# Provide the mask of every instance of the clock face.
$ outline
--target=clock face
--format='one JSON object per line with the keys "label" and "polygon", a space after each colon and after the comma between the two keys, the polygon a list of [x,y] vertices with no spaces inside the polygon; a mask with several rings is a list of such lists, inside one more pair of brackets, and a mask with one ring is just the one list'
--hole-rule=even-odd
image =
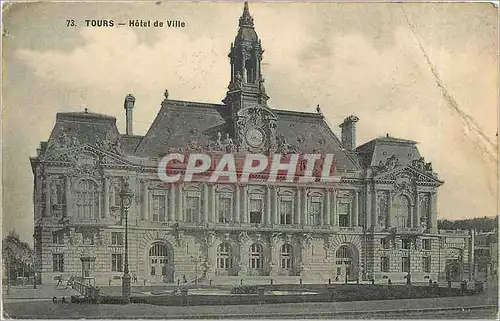
{"label": "clock face", "polygon": [[252,147],[259,147],[264,141],[264,136],[261,130],[257,129],[251,129],[247,131],[246,136],[246,140],[248,144]]}

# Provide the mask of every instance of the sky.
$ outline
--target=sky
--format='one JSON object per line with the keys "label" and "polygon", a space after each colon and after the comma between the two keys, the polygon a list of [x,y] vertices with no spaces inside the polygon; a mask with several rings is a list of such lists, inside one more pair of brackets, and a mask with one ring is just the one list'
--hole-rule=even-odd
{"label": "sky", "polygon": [[[360,120],[357,125],[357,145],[386,134],[417,141],[420,152],[445,182],[438,193],[438,215],[440,219],[457,219],[497,215],[497,163],[498,49],[497,8],[486,3],[261,3],[250,2],[250,10],[265,52],[262,66],[271,108],[313,112],[318,104],[335,133],[339,135],[339,125],[345,117],[354,113]],[[160,107],[164,91],[168,89],[171,99],[219,103],[224,97],[231,74],[227,54],[236,34],[243,4],[224,2],[213,3],[159,2],[137,3],[70,3],[16,3],[4,8],[2,96],[3,234],[14,228],[23,239],[31,242],[33,230],[33,178],[29,158],[35,155],[40,142],[47,140],[54,125],[56,113],[84,110],[116,116],[120,132],[125,132],[124,97],[131,92],[136,98],[134,117],[134,134],[145,134]],[[185,22],[185,28],[133,28],[126,26],[103,28],[85,27],[85,19],[112,19],[116,23],[134,19],[155,21],[180,20]],[[67,20],[74,20],[76,25],[67,27]]]}

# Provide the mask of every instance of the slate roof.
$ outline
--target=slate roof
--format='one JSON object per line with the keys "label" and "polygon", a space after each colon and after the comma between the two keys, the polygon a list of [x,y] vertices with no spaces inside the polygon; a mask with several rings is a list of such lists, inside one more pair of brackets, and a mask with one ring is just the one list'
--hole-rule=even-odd
{"label": "slate roof", "polygon": [[137,147],[144,136],[136,135],[121,135],[121,147],[124,153],[127,154],[134,154]]}
{"label": "slate roof", "polygon": [[146,134],[139,144],[135,153],[137,156],[150,157],[156,157],[166,154],[170,148],[183,148],[187,146],[190,141],[195,141],[200,145],[204,146],[208,145],[210,139],[215,138],[218,132],[224,133],[230,130],[225,120],[226,107],[222,105],[173,100],[165,100],[162,104],[157,116]]}
{"label": "slate roof", "polygon": [[[230,123],[226,122],[228,109],[225,105],[199,103],[195,102],[172,100],[165,100],[156,118],[147,133],[136,148],[135,155],[143,157],[157,157],[168,152],[169,148],[184,148],[193,140],[200,146],[206,146],[217,137],[218,132],[225,133],[230,131]],[[289,144],[296,147],[300,153],[334,153],[337,164],[337,168],[347,170],[359,170],[355,157],[349,155],[342,147],[340,142],[328,126],[322,115],[315,113],[309,113],[280,110],[273,110],[278,118],[277,136],[283,135]]]}
{"label": "slate roof", "polygon": [[66,113],[56,113],[56,123],[51,133],[44,155],[52,155],[61,151],[86,144],[94,146],[102,146],[110,149],[118,143],[120,145],[120,135],[116,126],[116,118],[111,116],[87,112],[70,112]]}
{"label": "slate roof", "polygon": [[379,137],[356,148],[356,153],[357,151],[359,161],[364,168],[368,167],[377,166],[381,163],[385,164],[388,158],[394,155],[397,157],[401,166],[405,166],[411,163],[412,160],[420,159],[420,154],[416,146],[417,142],[409,140],[391,137]]}

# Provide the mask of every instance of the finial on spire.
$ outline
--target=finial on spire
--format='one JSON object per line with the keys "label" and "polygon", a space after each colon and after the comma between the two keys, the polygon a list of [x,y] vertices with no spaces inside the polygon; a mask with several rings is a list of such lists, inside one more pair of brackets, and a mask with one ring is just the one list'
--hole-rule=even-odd
{"label": "finial on spire", "polygon": [[250,14],[249,10],[248,1],[245,1],[244,4],[244,8],[242,16],[240,18],[239,23],[239,27],[252,27],[254,26],[252,17]]}

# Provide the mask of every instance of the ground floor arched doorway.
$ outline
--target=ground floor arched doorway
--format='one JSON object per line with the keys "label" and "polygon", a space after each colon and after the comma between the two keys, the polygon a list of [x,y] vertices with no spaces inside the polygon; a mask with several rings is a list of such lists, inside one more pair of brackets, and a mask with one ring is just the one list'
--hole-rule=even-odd
{"label": "ground floor arched doorway", "polygon": [[338,281],[354,281],[358,279],[359,275],[359,255],[357,250],[355,246],[350,244],[344,244],[337,249],[335,253],[335,263],[336,269],[335,274],[335,280]]}
{"label": "ground floor arched doorway", "polygon": [[148,252],[148,279],[153,282],[157,282],[170,283],[174,281],[174,270],[173,250],[169,243],[161,242],[156,242],[151,245]]}

